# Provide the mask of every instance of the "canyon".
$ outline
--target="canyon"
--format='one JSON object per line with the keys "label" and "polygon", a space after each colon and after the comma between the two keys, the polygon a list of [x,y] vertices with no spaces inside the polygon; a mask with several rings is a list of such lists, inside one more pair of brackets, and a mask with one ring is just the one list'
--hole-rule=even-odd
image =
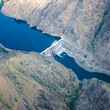
{"label": "canyon", "polygon": [[[1,3],[1,10],[2,14],[15,20],[20,22],[24,21],[32,28],[37,29],[43,31],[40,33],[49,35],[52,37],[58,37],[59,40],[52,43],[52,45],[41,52],[29,51],[13,49],[9,49],[1,44],[0,47],[0,110],[110,110],[110,80],[101,80],[99,76],[104,75],[109,78],[110,72],[110,25],[109,21],[110,15],[110,0],[47,0],[2,0]],[[71,61],[74,59],[75,63],[74,64],[76,66],[73,68],[69,68],[59,61],[55,59],[56,56],[62,58],[66,55],[70,57]],[[91,78],[85,78],[89,75],[85,76],[81,81],[75,71],[75,67],[80,67],[82,68],[79,75],[83,76],[84,72],[88,71],[88,73],[94,73],[99,75],[98,77],[88,76]],[[68,60],[64,60],[71,67],[73,64]],[[21,35],[22,33],[18,34]]]}
{"label": "canyon", "polygon": [[[29,0],[23,1],[25,0],[9,0],[4,2],[4,7],[3,5],[2,11],[5,15],[18,19],[26,21],[30,26],[31,27],[36,27],[36,28],[41,30],[45,33],[61,37],[62,41],[51,47],[42,53],[50,54],[55,52],[57,55],[56,51],[57,49],[59,54],[59,51],[65,51],[68,55],[73,57],[79,65],[85,69],[90,71],[103,73],[108,74],[110,74],[110,63],[109,59],[110,55],[109,49],[110,51],[110,38],[109,40],[110,33],[109,35],[110,30],[109,26],[110,26],[109,20],[110,16],[110,1],[108,0],[56,0],[44,0],[46,1],[32,0],[34,1]],[[61,49],[59,50],[59,45],[63,45]]]}
{"label": "canyon", "polygon": [[53,59],[45,56],[45,57],[36,53],[32,52],[22,53],[24,52],[18,51],[10,50],[6,48],[1,45],[0,48],[0,109],[3,110],[102,110],[100,109],[106,110],[110,110],[110,84],[99,80],[94,78],[92,79],[80,81],[78,79],[74,72],[64,67],[64,66]]}

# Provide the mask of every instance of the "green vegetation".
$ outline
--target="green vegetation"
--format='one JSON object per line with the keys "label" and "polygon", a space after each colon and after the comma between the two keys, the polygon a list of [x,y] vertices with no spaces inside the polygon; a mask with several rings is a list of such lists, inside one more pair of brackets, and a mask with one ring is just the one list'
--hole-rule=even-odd
{"label": "green vegetation", "polygon": [[77,100],[78,99],[80,92],[80,88],[78,88],[75,90],[75,94],[72,96],[70,96],[69,101],[68,108],[69,106],[70,110],[75,110],[76,99]]}
{"label": "green vegetation", "polygon": [[12,110],[12,107],[7,103],[6,102],[3,97],[3,95],[0,95],[0,103],[4,105],[5,108],[6,106],[6,110]]}

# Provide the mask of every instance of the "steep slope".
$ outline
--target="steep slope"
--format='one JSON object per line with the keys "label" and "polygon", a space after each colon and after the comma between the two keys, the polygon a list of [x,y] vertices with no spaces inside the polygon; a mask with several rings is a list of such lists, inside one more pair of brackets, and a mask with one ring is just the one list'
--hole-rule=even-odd
{"label": "steep slope", "polygon": [[[62,65],[50,58],[36,53],[24,53],[19,51],[15,51],[9,50],[1,46],[0,51],[0,109],[3,110],[110,110],[110,84],[100,81],[97,79],[92,79],[81,81],[79,81],[75,75],[75,73],[69,70]],[[86,69],[93,71],[104,72],[110,74],[110,62],[109,58],[110,54],[109,49],[110,38],[109,33],[110,29],[109,27],[110,9],[109,11],[110,1],[108,0],[47,0],[43,1],[39,0],[4,0],[4,6],[1,11],[6,15],[18,19],[25,20],[31,26],[36,26],[44,32],[54,35],[61,36],[62,39],[58,42],[53,47],[49,48],[49,51],[41,52],[46,55],[55,52],[66,51],[70,55],[74,57],[78,63]]]}
{"label": "steep slope", "polygon": [[[110,110],[110,85],[101,81],[94,79],[90,80],[84,80],[82,84],[82,87],[79,94],[80,94],[79,97],[76,102],[75,106],[76,108],[74,109],[79,110]],[[74,110],[73,108],[72,110]]]}
{"label": "steep slope", "polygon": [[0,58],[0,110],[69,110],[68,104],[70,100],[70,97],[75,96],[77,88],[78,90],[79,88],[79,82],[76,77],[72,71],[68,70],[60,64],[52,60],[34,53],[27,53],[17,52],[5,50],[5,48],[1,47],[1,51],[2,55]]}
{"label": "steep slope", "polygon": [[85,80],[82,82],[78,81],[78,80],[74,73],[52,59],[47,57],[42,56],[36,53],[25,53],[18,51],[14,51],[8,50],[2,46],[3,47],[0,47],[0,78],[0,110],[110,110],[110,84],[100,81],[96,79]]}
{"label": "steep slope", "polygon": [[[31,26],[35,26],[39,29],[40,29],[44,32],[48,33],[52,35],[60,36],[62,38],[64,46],[66,52],[70,55],[76,59],[77,63],[86,69],[90,71],[104,72],[108,74],[110,74],[110,63],[109,59],[110,55],[109,49],[110,51],[110,33],[110,25],[109,21],[110,17],[110,1],[108,0],[56,0],[42,0],[44,1],[38,0],[10,0],[6,2],[5,1],[2,11],[5,15],[19,19],[27,21],[27,23]],[[58,47],[56,44],[55,48],[52,48],[49,52],[54,50]]]}

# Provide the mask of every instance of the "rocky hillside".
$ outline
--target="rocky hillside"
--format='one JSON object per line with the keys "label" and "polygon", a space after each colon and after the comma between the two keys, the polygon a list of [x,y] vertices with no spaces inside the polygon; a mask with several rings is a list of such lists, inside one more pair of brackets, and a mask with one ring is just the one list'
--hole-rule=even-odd
{"label": "rocky hillside", "polygon": [[70,97],[75,96],[76,92],[79,88],[79,82],[78,80],[72,71],[68,70],[63,66],[57,62],[53,61],[34,53],[28,53],[14,52],[10,52],[1,47],[0,67],[0,110],[69,110],[68,103],[70,101]]}
{"label": "rocky hillside", "polygon": [[[80,81],[78,79],[74,72],[65,67],[61,64],[57,62],[53,59],[49,57],[44,56],[37,53],[30,53],[18,51],[10,50],[0,45],[0,110],[110,110],[110,84],[96,79],[91,79]],[[109,23],[110,13],[110,0],[4,0],[4,5],[2,8],[2,12],[6,15],[17,19],[24,20],[30,25],[40,29],[49,34],[62,37],[60,41],[56,43],[56,45],[51,48],[52,52],[58,47],[62,49],[75,58],[78,64],[87,69],[91,71],[106,72],[104,73],[110,74],[110,59],[109,61],[110,54],[109,50],[110,46],[110,33]]]}
{"label": "rocky hillside", "polygon": [[[76,106],[75,110],[110,110],[110,85],[98,80],[94,79],[90,80],[85,80],[82,82],[82,86],[80,92],[80,94],[75,104],[75,108]],[[74,110],[73,108],[72,110]]]}
{"label": "rocky hillside", "polygon": [[104,72],[110,74],[110,59],[109,61],[110,54],[109,49],[110,51],[110,25],[109,21],[110,17],[110,0],[42,0],[10,0],[6,1],[6,0],[4,2],[4,7],[2,8],[2,12],[6,15],[18,19],[25,20],[31,26],[37,27],[37,28],[42,30],[47,33],[52,34],[50,35],[60,36],[64,42],[65,48],[67,49],[67,53],[71,53],[71,57],[72,56],[76,59],[77,63],[86,69],[91,71]]}
{"label": "rocky hillside", "polygon": [[79,81],[75,75],[71,70],[69,70],[62,65],[50,58],[42,56],[36,53],[25,53],[17,51],[13,51],[6,49],[2,46],[0,49],[0,110],[110,110],[110,84],[105,83],[101,81],[99,81],[95,79],[89,80],[85,80],[82,82]]}

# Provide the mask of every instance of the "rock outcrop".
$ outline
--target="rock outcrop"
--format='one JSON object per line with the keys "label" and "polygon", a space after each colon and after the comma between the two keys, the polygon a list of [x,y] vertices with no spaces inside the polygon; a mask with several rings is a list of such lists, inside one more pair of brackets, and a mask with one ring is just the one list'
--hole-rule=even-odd
{"label": "rock outcrop", "polygon": [[42,56],[35,53],[23,53],[19,51],[15,51],[9,50],[5,48],[2,46],[0,49],[0,102],[0,110],[110,110],[110,84],[94,79],[90,80],[85,80],[82,82],[78,80],[74,73],[52,59],[47,57]]}
{"label": "rock outcrop", "polygon": [[[56,0],[42,0],[44,1],[38,0],[9,0],[4,2],[4,7],[2,8],[2,12],[6,15],[18,19],[25,20],[31,26],[37,27],[37,28],[42,30],[43,32],[51,34],[51,35],[60,36],[64,42],[66,52],[70,55],[76,59],[77,63],[86,69],[90,71],[104,72],[108,74],[110,74],[110,59],[109,61],[110,54],[109,49],[110,51],[110,25],[109,21],[110,17],[110,1],[108,0]],[[51,49],[51,51],[55,51],[53,50]]]}
{"label": "rock outcrop", "polygon": [[2,46],[0,49],[0,102],[0,110],[110,110],[110,84],[94,79],[84,80],[83,82],[78,80],[74,73],[52,59],[47,57],[42,56],[36,53],[24,53],[19,51],[15,51],[9,50],[5,48]]}
{"label": "rock outcrop", "polygon": [[82,84],[82,87],[79,94],[80,94],[78,99],[77,100],[75,107],[76,107],[75,110],[110,110],[110,85],[108,85],[108,84],[98,80],[94,79],[90,80],[84,80]]}
{"label": "rock outcrop", "polygon": [[11,51],[6,50],[5,48],[1,47],[0,50],[1,55],[0,60],[0,110],[69,110],[68,104],[70,101],[70,97],[75,96],[76,92],[79,88],[79,82],[74,73],[71,71],[67,69],[62,65],[51,59],[50,60],[47,58],[43,56],[33,53],[26,53]]}

